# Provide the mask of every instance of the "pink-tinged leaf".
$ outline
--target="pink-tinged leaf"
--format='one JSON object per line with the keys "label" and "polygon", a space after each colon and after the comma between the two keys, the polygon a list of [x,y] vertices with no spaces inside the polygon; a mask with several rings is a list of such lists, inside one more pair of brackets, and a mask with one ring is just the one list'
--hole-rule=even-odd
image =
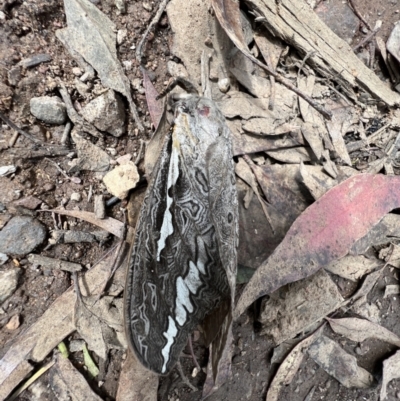
{"label": "pink-tinged leaf", "polygon": [[163,113],[163,105],[162,101],[156,99],[159,94],[152,83],[145,69],[142,66],[141,69],[143,76],[143,84],[145,91],[146,99],[149,111],[150,117],[155,129],[157,129]]}
{"label": "pink-tinged leaf", "polygon": [[400,177],[379,175],[361,174],[348,179],[330,190],[302,213],[293,224],[280,244],[269,258],[261,264],[246,287],[238,301],[235,312],[236,317],[243,313],[246,308],[259,297],[272,292],[284,285],[302,279],[311,275],[327,264],[346,255],[354,243],[369,232],[372,227],[380,221],[385,214],[394,209],[400,207]]}

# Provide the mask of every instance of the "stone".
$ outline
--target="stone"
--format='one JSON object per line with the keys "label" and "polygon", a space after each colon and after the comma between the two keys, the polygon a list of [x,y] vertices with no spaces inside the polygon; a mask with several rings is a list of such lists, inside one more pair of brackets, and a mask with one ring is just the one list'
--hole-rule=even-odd
{"label": "stone", "polygon": [[108,90],[107,92],[99,96],[87,104],[81,111],[82,116],[100,130],[107,132],[116,137],[122,136],[125,132],[125,110],[124,105],[119,95],[118,95],[112,90]]}
{"label": "stone", "polygon": [[9,258],[6,254],[2,253],[0,253],[0,266],[4,265],[7,262]]}
{"label": "stone", "polygon": [[80,202],[82,198],[81,194],[77,192],[75,192],[71,194],[70,199],[71,201]]}
{"label": "stone", "polygon": [[18,284],[18,280],[21,273],[21,269],[17,268],[12,269],[4,271],[0,271],[0,303],[4,302],[5,300],[13,294],[16,289]]}
{"label": "stone", "polygon": [[13,165],[8,165],[6,166],[0,166],[0,176],[6,176],[10,174],[12,174],[16,172],[16,167]]}
{"label": "stone", "polygon": [[30,103],[30,111],[32,115],[46,123],[51,124],[60,125],[65,123],[67,116],[66,109],[65,105],[59,97],[55,96],[43,96],[41,97],[35,97],[31,98]]}
{"label": "stone", "polygon": [[5,325],[6,329],[12,331],[18,329],[20,325],[20,317],[19,315],[16,315],[12,316],[8,323]]}
{"label": "stone", "polygon": [[23,256],[33,251],[38,246],[43,243],[46,237],[46,227],[36,219],[29,216],[17,216],[12,218],[4,228],[0,232],[0,252],[6,254],[18,256]]}
{"label": "stone", "polygon": [[26,197],[25,197],[13,203],[17,206],[21,206],[26,208],[30,210],[34,210],[38,207],[43,203],[42,200],[39,199],[31,195]]}
{"label": "stone", "polygon": [[128,195],[129,190],[135,188],[139,180],[139,176],[136,165],[132,162],[128,162],[128,163],[118,166],[104,176],[103,181],[106,186],[108,191],[113,195],[121,199],[125,199]]}

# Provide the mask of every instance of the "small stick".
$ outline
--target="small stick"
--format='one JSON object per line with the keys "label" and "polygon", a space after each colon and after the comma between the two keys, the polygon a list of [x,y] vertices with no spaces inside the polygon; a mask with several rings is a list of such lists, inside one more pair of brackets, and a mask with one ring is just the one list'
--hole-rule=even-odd
{"label": "small stick", "polygon": [[382,21],[378,20],[375,27],[373,31],[363,39],[360,43],[355,46],[354,46],[352,50],[355,51],[366,44],[367,43],[378,33],[382,25]]}
{"label": "small stick", "polygon": [[370,25],[368,23],[359,12],[357,8],[355,7],[354,2],[353,0],[349,0],[349,2],[354,12],[357,16],[367,28],[371,31],[372,31],[372,29]]}
{"label": "small stick", "polygon": [[135,165],[139,165],[138,164],[141,159],[142,152],[145,145],[146,144],[144,140],[142,139],[140,139],[140,146],[138,154],[136,160],[134,162]]}
{"label": "small stick", "polygon": [[0,111],[0,118],[9,126],[20,134],[24,136],[36,144],[46,145],[41,141],[39,140],[20,128],[9,119],[3,114]]}
{"label": "small stick", "polygon": [[16,130],[9,142],[9,147],[13,147],[15,144],[19,136],[19,132],[17,131]]}
{"label": "small stick", "polygon": [[197,391],[198,389],[190,383],[190,382],[186,376],[185,376],[181,365],[179,361],[177,364],[177,367],[182,380],[188,387],[194,391]]}
{"label": "small stick", "polygon": [[60,141],[62,145],[66,145],[69,141],[70,134],[72,127],[72,126],[71,122],[67,122],[64,129],[61,140]]}
{"label": "small stick", "polygon": [[150,23],[143,35],[137,47],[136,52],[136,56],[138,61],[141,66],[142,63],[142,48],[147,39],[147,37],[150,32],[160,19],[162,14],[164,11],[169,0],[162,0],[160,4],[156,14]]}
{"label": "small stick", "polygon": [[192,341],[191,336],[190,334],[188,338],[188,343],[191,355],[195,365],[199,372],[201,371],[201,368],[194,353]]}
{"label": "small stick", "polygon": [[348,152],[353,152],[359,150],[365,146],[369,145],[371,143],[376,140],[379,136],[381,134],[388,128],[391,126],[391,123],[388,123],[369,136],[366,140],[360,140],[356,142],[353,142],[345,146],[347,147]]}

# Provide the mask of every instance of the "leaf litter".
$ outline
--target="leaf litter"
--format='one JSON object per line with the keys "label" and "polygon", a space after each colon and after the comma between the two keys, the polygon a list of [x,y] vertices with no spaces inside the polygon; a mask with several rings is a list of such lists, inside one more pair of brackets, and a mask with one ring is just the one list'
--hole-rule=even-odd
{"label": "leaf litter", "polygon": [[[299,23],[289,18],[280,26],[271,23],[254,33],[252,23],[232,0],[211,1],[221,27],[206,7],[193,1],[172,0],[168,6],[168,16],[175,36],[173,52],[180,60],[196,84],[202,80],[221,108],[233,133],[235,156],[243,155],[248,164],[240,157],[237,164],[240,210],[241,239],[239,257],[250,276],[257,269],[242,293],[237,306],[237,315],[261,295],[270,294],[270,299],[263,298],[259,319],[265,327],[255,336],[266,334],[278,343],[301,336],[333,311],[354,312],[371,321],[355,318],[327,318],[336,332],[358,343],[372,337],[398,346],[398,337],[379,324],[381,306],[371,302],[370,294],[383,274],[382,263],[370,251],[399,238],[397,214],[385,214],[398,206],[398,177],[365,175],[350,167],[355,165],[355,159],[375,150],[367,147],[378,144],[385,150],[374,160],[368,159],[366,171],[395,173],[398,147],[396,131],[365,136],[366,113],[380,118],[378,110],[365,105],[354,102],[353,88],[358,83],[390,106],[398,101],[399,95],[380,84],[344,46],[346,68],[338,74],[341,60],[333,60],[324,43],[319,52],[308,51],[311,41],[304,42],[284,31]],[[108,288],[108,295],[88,293],[86,279],[81,288],[84,295],[76,305],[75,319],[70,315],[74,295],[70,290],[59,298],[46,316],[45,325],[61,324],[53,340],[37,357],[33,352],[38,337],[36,331],[30,332],[31,338],[19,336],[20,353],[3,356],[0,366],[7,367],[2,376],[3,394],[12,389],[33,367],[25,360],[40,361],[55,347],[54,340],[60,341],[76,329],[88,344],[89,350],[105,360],[113,347],[124,349],[120,299],[121,283]],[[117,57],[115,26],[97,7],[85,0],[64,1],[68,27],[58,31],[57,35],[85,73],[81,80],[91,80],[95,70],[104,85],[125,95],[137,124],[141,127],[131,95],[130,84]],[[319,332],[297,344],[281,366],[267,393],[267,400],[277,399],[284,386],[292,381],[303,360],[305,349],[330,374],[345,386],[367,387],[373,382],[370,374],[358,366],[356,360],[331,339],[323,335]],[[77,114],[68,93],[64,93],[70,118],[79,130],[72,134],[78,154],[70,171],[108,171],[114,161],[101,148],[101,140],[95,145],[80,134],[79,129],[101,139],[103,135]],[[227,319],[224,335],[213,343],[203,396],[216,397],[229,379],[231,367],[231,319]],[[129,393],[141,400],[157,400],[158,377],[142,369],[129,352],[121,374],[117,400],[129,399]],[[120,238],[131,237],[132,229],[109,217],[102,219],[87,211],[75,209],[55,212],[95,224]],[[163,125],[163,105],[158,101],[148,64],[143,72],[143,85],[153,126]],[[154,134],[144,158],[147,179],[161,146],[160,129]],[[386,396],[386,385],[396,377],[397,362],[394,357],[384,360],[381,398]],[[247,5],[259,23],[269,19],[268,1],[250,0]],[[308,33],[313,37],[314,17],[307,9],[299,10],[288,0],[282,2],[283,16],[292,5],[296,10],[301,25],[309,17]],[[359,289],[344,301],[337,285],[339,276],[358,284],[365,277]],[[381,249],[380,258],[396,267],[400,265],[395,242],[386,253]],[[109,266],[99,269],[98,292],[103,292],[111,272]],[[398,284],[385,283],[385,302],[391,302],[398,293]],[[361,135],[355,158],[351,145],[346,142],[348,133]],[[66,320],[50,322],[57,306]],[[330,89],[335,78],[342,93],[337,98]],[[200,6],[195,26],[190,10]],[[362,73],[358,76],[348,74],[348,64]],[[334,37],[332,44],[334,52],[343,45]],[[57,368],[60,375],[70,367],[61,363]],[[382,128],[397,130],[395,122]],[[324,26],[324,40],[332,33]],[[297,49],[298,53],[290,52],[286,43]],[[96,55],[87,43],[96,44]],[[67,89],[60,84],[60,93]],[[325,97],[318,93],[331,93]]]}

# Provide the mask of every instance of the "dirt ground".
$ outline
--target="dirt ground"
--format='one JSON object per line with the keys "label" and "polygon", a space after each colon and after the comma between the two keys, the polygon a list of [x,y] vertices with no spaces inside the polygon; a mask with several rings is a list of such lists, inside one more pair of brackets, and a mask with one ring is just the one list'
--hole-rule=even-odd
{"label": "dirt ground", "polygon": [[[63,133],[63,127],[47,125],[34,118],[29,111],[29,101],[32,97],[58,93],[47,78],[61,78],[71,92],[74,107],[79,110],[82,100],[74,87],[74,68],[79,67],[55,35],[55,31],[66,24],[62,0],[0,0],[0,98],[11,98],[10,102],[0,103],[0,111],[17,125],[39,139],[58,144]],[[13,177],[0,177],[0,213],[4,222],[9,214],[18,214],[18,206],[10,207],[19,199],[31,196],[39,197],[48,210],[63,204],[69,209],[93,211],[93,203],[87,201],[89,192],[96,194],[105,192],[100,179],[92,172],[79,173],[82,183],[74,183],[64,177],[48,158],[27,159],[18,157],[18,150],[28,147],[30,142],[20,135],[12,149],[7,146],[15,132],[4,123],[0,127],[0,165],[16,165],[17,171]],[[4,270],[17,266],[22,268],[17,289],[0,307],[0,358],[5,354],[19,334],[29,328],[72,283],[72,274],[59,270],[46,270],[34,268],[26,258],[13,258],[0,268]],[[372,389],[348,389],[341,385],[306,355],[299,371],[292,383],[286,387],[278,399],[292,401],[315,400],[338,401],[378,400],[382,361],[393,354],[397,347],[375,340],[367,340],[362,345],[342,338],[327,329],[328,336],[336,340],[348,353],[357,357],[359,365],[373,374],[376,382]],[[242,400],[257,401],[265,399],[267,389],[279,365],[271,363],[274,344],[265,336],[260,334],[259,324],[254,321],[259,302],[234,324],[234,349],[232,363],[232,379],[209,399],[236,401]],[[142,75],[135,57],[135,48],[158,6],[158,2],[128,1],[126,14],[117,13],[114,0],[92,0],[116,25],[118,30],[125,29],[128,33],[118,48],[118,59],[132,64],[125,72],[130,81],[142,80]],[[144,50],[151,81],[159,92],[164,89],[169,77],[166,64],[170,60],[179,61],[171,53],[172,34],[165,12]],[[118,138],[108,135],[96,143],[117,157],[130,152],[135,159],[139,153],[140,139],[149,140],[151,123],[144,91],[133,89],[133,97],[146,130],[143,134],[134,131],[131,119],[126,134]],[[91,380],[84,368],[83,357],[79,352],[71,354],[72,363],[88,380],[93,390],[105,400],[115,400],[121,364],[125,357],[124,350],[112,350],[106,364],[93,357],[100,365],[100,377]],[[94,265],[118,241],[111,236],[103,243],[78,243],[49,246],[43,244],[37,252],[44,256],[76,262],[88,268]],[[182,401],[199,400],[206,375],[203,371],[192,377],[194,365],[187,348],[181,359],[185,373],[199,391],[193,392],[181,382],[177,371],[160,381],[159,400]],[[353,0],[359,11],[373,27],[377,19],[384,21],[380,35],[386,40],[399,17],[400,3],[396,0]],[[389,265],[368,299],[372,303],[381,300],[380,317],[385,327],[400,336],[399,299],[381,299],[387,284],[398,284]],[[50,401],[57,399],[47,386],[48,381],[47,374],[16,399]],[[39,53],[48,54],[52,60],[21,71],[10,84],[9,73],[20,61]],[[25,208],[21,212],[34,215],[51,231],[55,224],[51,213],[41,210],[36,212]],[[208,354],[195,332],[194,339],[194,351],[201,366],[206,367]],[[355,292],[354,283],[332,275],[343,297]],[[388,401],[400,400],[400,378],[389,384]],[[75,230],[91,231],[90,225],[77,219],[60,218]],[[118,203],[107,208],[107,214],[122,221],[124,217],[121,209],[125,204]],[[50,159],[68,172],[70,158],[63,156]],[[20,327],[11,330],[6,325],[14,315],[19,315]],[[72,193],[80,193],[83,197],[79,202],[71,200]],[[66,339],[67,343],[79,338],[76,332]],[[361,34],[356,33],[352,43],[358,43]],[[322,1],[323,5],[329,9],[331,1]],[[139,171],[143,174],[143,163],[139,163]],[[306,398],[313,389],[313,398]]]}

